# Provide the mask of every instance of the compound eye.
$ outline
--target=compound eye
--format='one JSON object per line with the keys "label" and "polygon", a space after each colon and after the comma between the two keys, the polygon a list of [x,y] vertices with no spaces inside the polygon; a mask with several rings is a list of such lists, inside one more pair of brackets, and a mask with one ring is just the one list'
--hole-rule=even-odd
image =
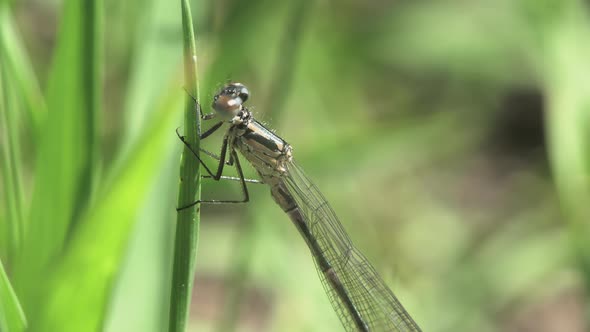
{"label": "compound eye", "polygon": [[248,100],[249,96],[249,92],[247,88],[243,85],[241,85],[237,92],[238,92],[238,97],[243,101],[241,102],[245,102]]}
{"label": "compound eye", "polygon": [[225,86],[222,93],[235,96],[236,97],[238,97],[244,102],[248,99],[249,95],[249,91],[246,86],[241,83],[234,82],[229,84]]}
{"label": "compound eye", "polygon": [[230,83],[223,88],[217,95],[215,95],[212,107],[218,112],[222,115],[230,118],[238,114],[239,111],[243,108],[242,104],[249,98],[249,91],[243,84],[239,83]]}

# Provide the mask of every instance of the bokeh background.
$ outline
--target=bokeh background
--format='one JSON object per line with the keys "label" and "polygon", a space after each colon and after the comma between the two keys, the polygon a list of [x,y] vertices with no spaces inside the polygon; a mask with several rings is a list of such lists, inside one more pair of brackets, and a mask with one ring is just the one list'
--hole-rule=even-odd
{"label": "bokeh background", "polygon": [[[363,251],[424,331],[587,331],[589,301],[585,290],[590,280],[589,205],[590,191],[590,26],[587,0],[410,1],[356,0],[252,0],[192,1],[199,60],[200,97],[206,113],[216,90],[229,80],[244,82],[252,92],[248,104],[257,117],[293,145],[296,159],[328,198],[357,247]],[[24,315],[31,331],[164,331],[168,324],[171,265],[181,145],[173,129],[182,126],[183,82],[180,1],[5,0],[0,2],[0,129],[2,156],[0,203],[1,331],[20,331]],[[203,206],[190,331],[341,331],[341,326],[323,290],[305,243],[262,185],[251,185],[249,205]],[[203,181],[203,197],[228,199],[241,196],[237,183]],[[202,142],[207,149],[218,152],[222,132]],[[256,177],[251,167],[246,166],[248,177]]]}

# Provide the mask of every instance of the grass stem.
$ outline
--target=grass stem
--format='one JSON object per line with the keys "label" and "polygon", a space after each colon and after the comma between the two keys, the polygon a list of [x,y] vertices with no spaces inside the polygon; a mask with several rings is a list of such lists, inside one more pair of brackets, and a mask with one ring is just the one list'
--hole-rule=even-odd
{"label": "grass stem", "polygon": [[[196,208],[183,209],[177,213],[177,220],[174,247],[173,268],[170,303],[169,331],[184,331],[187,325],[195,268],[196,253],[198,242],[200,205],[196,204]],[[200,111],[198,88],[196,47],[190,8],[188,0],[181,0],[182,24],[183,29],[185,88],[188,92],[186,96],[184,118],[185,138],[195,151],[199,151],[200,116],[196,116],[195,111]],[[180,170],[180,179],[178,201],[178,206],[185,206],[200,198],[200,170],[198,160],[194,157],[189,149],[185,147],[182,154]],[[196,97],[197,101],[196,106],[192,96]]]}

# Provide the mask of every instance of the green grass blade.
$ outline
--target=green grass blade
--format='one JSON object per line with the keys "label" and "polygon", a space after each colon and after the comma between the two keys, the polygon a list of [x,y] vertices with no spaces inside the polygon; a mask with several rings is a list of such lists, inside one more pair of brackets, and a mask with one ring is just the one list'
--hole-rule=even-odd
{"label": "green grass blade", "polygon": [[17,297],[11,285],[1,260],[0,261],[0,331],[20,332],[25,330],[26,325],[26,319]]}
{"label": "green grass blade", "polygon": [[[298,61],[297,57],[302,39],[310,5],[310,1],[296,1],[290,4],[293,8],[289,12],[289,17],[285,25],[285,29],[280,40],[275,64],[268,92],[268,99],[260,105],[268,114],[272,114],[275,123],[280,123],[280,116],[286,103],[294,78],[294,74]],[[248,213],[242,221],[235,243],[235,252],[240,253],[236,255],[232,264],[233,268],[226,284],[228,290],[223,311],[218,321],[216,330],[220,332],[231,331],[236,329],[242,299],[245,294],[246,281],[248,277],[252,255],[254,251],[255,239],[258,235],[256,222],[253,218],[252,213]]]}
{"label": "green grass blade", "polygon": [[[170,303],[169,331],[184,331],[187,325],[195,268],[196,253],[198,242],[200,205],[195,208],[190,208],[179,211],[177,215],[176,233],[174,247],[173,270]],[[183,32],[185,86],[188,92],[199,100],[197,75],[196,50],[192,19],[188,0],[181,0],[181,5]],[[178,206],[185,206],[196,200],[200,199],[200,170],[198,161],[187,148],[184,148],[181,161]],[[200,119],[195,114],[195,102],[188,94],[185,98],[184,125],[185,131],[184,135],[195,151],[199,151],[200,143],[198,138],[200,131]],[[200,108],[198,102],[196,107]]]}
{"label": "green grass blade", "polygon": [[285,30],[282,35],[278,50],[277,63],[275,64],[268,95],[268,99],[265,104],[268,112],[272,112],[275,117],[281,113],[288,98],[288,94],[292,91],[291,87],[294,79],[294,75],[298,62],[297,56],[303,37],[309,10],[313,4],[308,0],[296,1],[291,4],[294,8],[289,11],[290,16],[285,25]]}
{"label": "green grass blade", "polygon": [[[105,321],[102,331],[107,332],[132,331],[153,332],[165,331],[168,325],[168,315],[167,304],[169,300],[169,287],[171,278],[173,226],[176,198],[178,169],[180,145],[175,136],[171,136],[168,142],[168,149],[160,158],[166,160],[154,177],[155,181],[148,190],[149,194],[141,203],[136,221],[117,274],[115,284],[109,300]],[[141,317],[141,319],[129,319],[129,317]],[[182,103],[178,103],[179,110]]]}
{"label": "green grass blade", "polygon": [[138,209],[145,203],[145,196],[153,184],[154,177],[161,168],[161,162],[154,162],[162,159],[175,136],[174,129],[177,125],[178,113],[170,111],[176,104],[169,100],[154,116],[135,147],[108,182],[107,187],[98,194],[95,205],[82,220],[74,234],[63,259],[44,287],[45,291],[39,305],[42,309],[41,314],[33,321],[31,317],[31,331],[97,331],[102,329],[107,304],[115,276],[118,272],[125,252],[132,227],[137,219]]}
{"label": "green grass blade", "polygon": [[21,93],[26,107],[27,120],[35,138],[39,137],[42,125],[44,123],[46,114],[46,108],[39,84],[31,62],[28,56],[24,50],[23,44],[18,33],[7,3],[0,3],[0,48],[5,60],[4,66],[8,71],[15,89]]}
{"label": "green grass blade", "polygon": [[59,254],[63,247],[67,236],[82,210],[88,205],[99,166],[97,119],[100,107],[99,103],[101,84],[100,70],[102,61],[100,45],[102,2],[98,0],[66,0],[64,6],[57,46],[49,76],[47,98],[50,115],[45,123],[36,160],[35,190],[32,199],[29,231],[25,239],[23,254],[16,267],[16,285],[26,310],[38,303],[36,294],[40,285],[37,279],[49,262]]}
{"label": "green grass blade", "polygon": [[[103,332],[130,331],[158,332],[167,330],[168,324],[168,307],[161,305],[169,303],[172,259],[172,247],[174,224],[168,220],[174,215],[177,202],[179,154],[183,145],[171,130],[170,149],[161,157],[167,160],[155,178],[149,195],[142,205],[120,270],[109,302],[107,315]],[[180,31],[181,25],[178,15],[178,1],[142,1],[141,6],[134,11],[135,15],[140,15],[141,19],[129,17],[125,20],[138,23],[132,31],[141,31],[131,43],[130,54],[134,54],[129,73],[126,78],[128,83],[124,109],[124,130],[119,151],[119,158],[131,152],[155,111],[159,99],[166,89],[172,90],[176,95],[181,95],[179,79],[179,67],[181,56],[179,50],[181,35],[174,40],[158,38],[163,33],[170,31]],[[162,81],[172,81],[171,85],[163,88]],[[131,316],[143,319],[128,319]],[[153,290],[146,293],[145,289]]]}
{"label": "green grass blade", "polygon": [[2,153],[2,179],[4,192],[5,204],[7,212],[7,222],[1,226],[6,228],[3,231],[7,238],[2,241],[6,243],[6,260],[10,266],[21,248],[24,230],[23,194],[22,183],[19,138],[18,126],[16,118],[18,110],[15,100],[14,95],[10,90],[10,81],[7,76],[5,63],[3,55],[2,48],[0,48],[0,132],[2,135],[0,138],[5,143],[1,145]]}
{"label": "green grass blade", "polygon": [[[590,36],[590,27],[586,13],[583,8],[573,5],[565,11],[560,23],[556,27],[548,47],[546,72],[547,76],[546,89],[548,104],[547,120],[548,142],[551,166],[563,212],[567,219],[573,245],[586,287],[590,286],[590,212],[589,204],[590,198],[590,63],[590,48],[586,42]],[[590,321],[590,317],[586,316],[586,326]]]}
{"label": "green grass blade", "polygon": [[137,40],[132,43],[133,49],[129,52],[134,55],[130,65],[130,72],[128,78],[127,96],[124,105],[125,112],[124,116],[125,126],[122,148],[126,149],[132,145],[141,133],[153,109],[154,103],[162,93],[162,79],[154,80],[153,77],[166,78],[178,75],[180,56],[178,50],[180,36],[173,40],[158,38],[163,34],[181,29],[181,23],[178,19],[178,2],[150,1],[141,1],[143,19],[139,20],[137,26],[134,30],[141,31],[137,36]]}

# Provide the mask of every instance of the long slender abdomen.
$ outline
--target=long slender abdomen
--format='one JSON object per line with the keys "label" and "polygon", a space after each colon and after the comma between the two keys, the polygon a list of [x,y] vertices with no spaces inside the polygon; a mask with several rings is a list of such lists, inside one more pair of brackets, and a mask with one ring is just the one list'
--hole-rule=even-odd
{"label": "long slender abdomen", "polygon": [[[352,319],[352,322],[347,321],[343,321],[344,326],[349,326],[354,325],[358,331],[368,332],[369,330],[351,299],[346,289],[342,283],[336,271],[331,265],[324,254],[316,238],[314,238],[308,225],[305,220],[304,216],[301,212],[299,207],[282,182],[282,181],[271,188],[271,194],[277,203],[287,214],[305,240],[311,252],[320,274],[325,289],[332,301],[334,306],[334,299],[344,307],[342,308],[335,306],[338,315],[341,320],[348,320]],[[337,311],[345,309],[347,313],[341,313]]]}

